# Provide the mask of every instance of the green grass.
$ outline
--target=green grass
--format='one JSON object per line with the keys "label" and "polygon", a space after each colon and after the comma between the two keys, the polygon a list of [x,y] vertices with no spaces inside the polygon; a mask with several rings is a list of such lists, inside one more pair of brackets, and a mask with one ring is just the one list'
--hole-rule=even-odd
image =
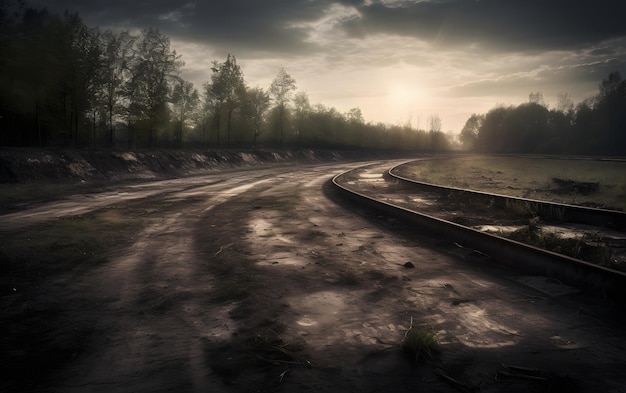
{"label": "green grass", "polygon": [[262,238],[266,238],[275,237],[276,235],[276,233],[274,231],[270,230],[265,230],[267,231],[263,233],[258,236]]}
{"label": "green grass", "polygon": [[439,342],[436,333],[433,329],[413,326],[413,321],[411,318],[411,325],[405,334],[400,344],[401,349],[404,354],[408,356],[411,361],[432,361],[439,350]]}

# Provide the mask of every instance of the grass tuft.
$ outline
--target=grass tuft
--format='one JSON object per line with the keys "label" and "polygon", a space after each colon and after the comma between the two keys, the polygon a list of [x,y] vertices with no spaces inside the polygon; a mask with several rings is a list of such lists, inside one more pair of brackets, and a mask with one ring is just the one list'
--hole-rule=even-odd
{"label": "grass tuft", "polygon": [[617,259],[613,257],[613,252],[603,237],[593,233],[587,233],[579,238],[562,238],[557,234],[544,230],[540,227],[538,217],[530,220],[528,226],[522,228],[509,234],[505,235],[507,238],[547,250],[600,265],[609,267],[624,271],[626,267],[612,262]]}
{"label": "grass tuft", "polygon": [[411,317],[411,324],[409,328],[406,332],[400,344],[402,351],[409,357],[411,361],[417,362],[422,361],[428,361],[433,360],[435,355],[439,352],[439,342],[436,333],[433,329],[413,326],[413,321]]}

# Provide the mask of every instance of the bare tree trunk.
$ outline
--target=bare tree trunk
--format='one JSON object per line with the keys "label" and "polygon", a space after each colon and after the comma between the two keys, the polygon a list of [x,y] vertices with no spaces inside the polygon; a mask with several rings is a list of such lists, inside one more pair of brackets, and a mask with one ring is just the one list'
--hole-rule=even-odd
{"label": "bare tree trunk", "polygon": [[93,124],[93,144],[92,148],[96,148],[97,145],[96,140],[97,137],[96,132],[97,131],[96,126],[96,112],[94,109],[93,114],[92,120]]}
{"label": "bare tree trunk", "polygon": [[226,148],[229,148],[230,146],[231,132],[231,125],[232,109],[228,109],[228,113],[227,130],[227,135]]}
{"label": "bare tree trunk", "polygon": [[111,102],[109,102],[109,146],[110,148],[114,148],[114,136],[113,117],[113,106]]}
{"label": "bare tree trunk", "polygon": [[284,130],[283,119],[284,113],[283,115],[284,109],[282,103],[279,109],[279,125],[280,135],[279,148],[281,148],[282,150],[284,139]]}
{"label": "bare tree trunk", "polygon": [[182,109],[181,112],[180,122],[179,135],[179,148],[182,149],[183,145],[183,133],[184,115]]}

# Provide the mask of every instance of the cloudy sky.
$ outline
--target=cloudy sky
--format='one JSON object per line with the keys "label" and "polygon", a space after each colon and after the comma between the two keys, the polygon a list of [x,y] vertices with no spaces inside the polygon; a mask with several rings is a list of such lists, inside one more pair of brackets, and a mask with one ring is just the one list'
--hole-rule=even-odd
{"label": "cloudy sky", "polygon": [[339,0],[100,0],[30,0],[27,4],[60,13],[66,10],[78,12],[88,26],[115,29],[139,30],[147,27],[158,28],[171,39],[172,48],[182,55],[186,64],[182,75],[199,89],[210,77],[210,65],[213,60],[223,61],[229,52],[236,56],[249,85],[267,88],[281,65],[296,79],[298,90],[307,92],[312,104],[321,103],[344,112],[354,107],[360,107],[367,121],[427,127],[428,118],[435,113],[442,119],[444,131],[459,131],[471,113],[485,113],[498,104],[518,104],[528,100],[529,93],[540,91],[548,104],[555,105],[558,93],[569,93],[576,103],[596,94],[599,82],[614,70],[626,78],[626,1],[619,0]]}

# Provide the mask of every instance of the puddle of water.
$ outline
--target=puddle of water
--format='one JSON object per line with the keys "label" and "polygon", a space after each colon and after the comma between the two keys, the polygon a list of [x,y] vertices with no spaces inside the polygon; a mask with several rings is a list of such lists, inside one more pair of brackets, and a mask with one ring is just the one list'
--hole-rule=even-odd
{"label": "puddle of water", "polygon": [[617,231],[606,228],[591,227],[583,225],[561,226],[555,226],[547,225],[540,228],[545,231],[553,233],[564,239],[580,239],[587,235],[598,234],[604,237],[607,237],[616,240],[626,240],[626,233],[621,231]]}
{"label": "puddle of water", "polygon": [[282,243],[286,243],[290,244],[294,242],[293,241],[281,234],[276,232],[273,225],[265,219],[261,218],[257,218],[252,220],[249,224],[252,232],[258,238],[263,238],[269,241],[273,241],[279,244]]}
{"label": "puddle of water", "polygon": [[[590,227],[582,225],[561,226],[559,225],[542,225],[538,227],[545,232],[554,234],[563,239],[581,239],[586,235],[599,233],[603,236],[607,236],[616,239],[626,239],[626,235],[624,232],[614,231],[604,228],[599,232],[598,227]],[[527,226],[485,225],[475,226],[474,228],[480,231],[498,234],[507,234],[524,228]]]}
{"label": "puddle of water", "polygon": [[457,337],[464,345],[474,348],[497,348],[515,345],[518,343],[520,335],[518,331],[493,320],[487,315],[486,311],[470,303],[465,303],[458,307],[463,307],[463,312],[458,314],[459,320],[459,325],[463,327],[462,332]]}
{"label": "puddle of water", "polygon": [[382,179],[382,174],[378,173],[379,174],[364,173],[360,173],[359,176],[360,178],[367,179]]}
{"label": "puddle of water", "polygon": [[301,317],[296,322],[299,326],[306,327],[321,325],[334,325],[342,312],[346,307],[346,302],[343,295],[337,292],[331,291],[322,291],[300,297],[296,297],[289,299],[288,303],[300,313]]}
{"label": "puddle of water", "polygon": [[423,205],[429,206],[433,205],[433,204],[432,200],[429,200],[418,197],[410,197],[411,202],[416,203]]}
{"label": "puddle of water", "polygon": [[257,256],[257,258],[263,259],[255,263],[260,266],[304,266],[310,263],[309,259],[301,256],[295,255],[289,252],[278,252],[269,255],[263,256]]}
{"label": "puddle of water", "polygon": [[251,221],[249,225],[252,230],[257,237],[272,237],[277,235],[273,231],[273,225],[266,220],[261,218],[258,218]]}
{"label": "puddle of water", "polygon": [[305,316],[306,317],[301,318],[295,322],[300,326],[304,327],[308,327],[313,326],[318,324],[318,322],[310,318]]}
{"label": "puddle of water", "polygon": [[567,350],[584,348],[588,346],[586,343],[582,343],[556,335],[551,337],[552,343],[556,346],[561,349]]}
{"label": "puddle of water", "polygon": [[520,229],[524,228],[524,226],[508,226],[488,225],[483,225],[474,227],[474,228],[480,231],[497,234],[506,234],[514,232]]}

